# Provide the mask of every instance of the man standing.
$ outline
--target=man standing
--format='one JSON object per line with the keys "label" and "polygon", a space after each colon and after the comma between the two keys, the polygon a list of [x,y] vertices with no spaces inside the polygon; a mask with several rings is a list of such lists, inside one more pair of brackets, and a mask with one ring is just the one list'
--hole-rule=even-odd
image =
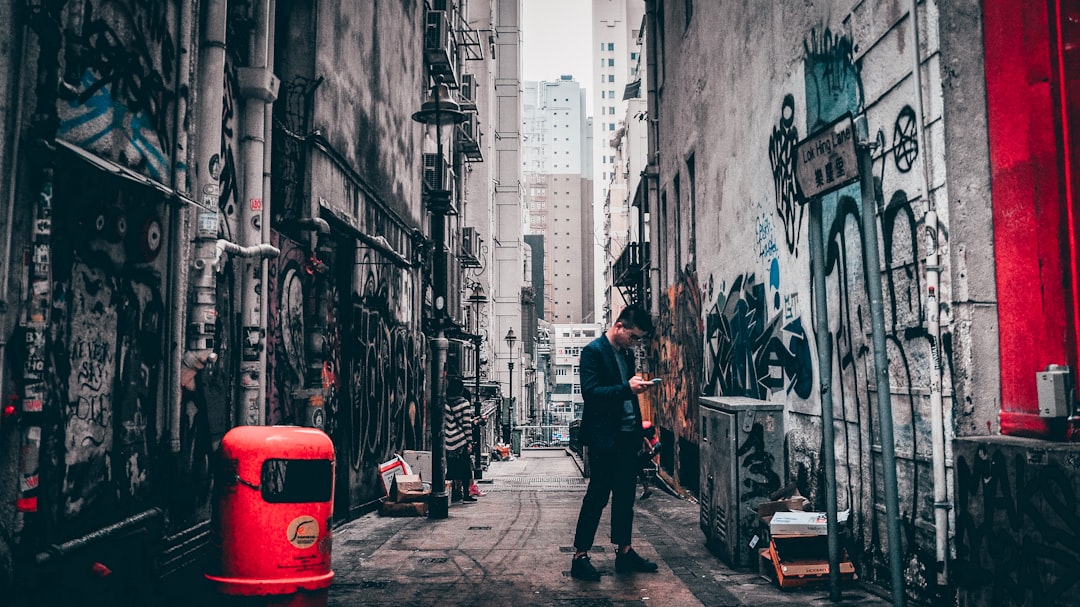
{"label": "man standing", "polygon": [[591,471],[590,481],[581,507],[576,528],[571,575],[579,580],[598,581],[600,576],[588,557],[605,506],[611,497],[611,541],[618,546],[615,562],[616,572],[656,572],[658,566],[637,554],[631,546],[634,501],[640,465],[638,456],[642,443],[642,418],[637,396],[655,384],[636,375],[632,346],[654,330],[648,312],[637,306],[628,306],[622,311],[614,324],[601,336],[582,349],[580,363],[581,385],[584,405],[580,429],[581,444],[588,447],[587,455]]}

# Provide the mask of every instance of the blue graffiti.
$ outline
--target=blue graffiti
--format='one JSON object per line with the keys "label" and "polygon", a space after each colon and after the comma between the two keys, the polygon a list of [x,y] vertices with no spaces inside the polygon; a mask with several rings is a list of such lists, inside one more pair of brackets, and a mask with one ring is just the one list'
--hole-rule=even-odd
{"label": "blue graffiti", "polygon": [[724,395],[743,396],[767,400],[771,394],[782,391],[795,394],[801,398],[808,398],[812,391],[813,379],[811,350],[799,316],[783,324],[779,313],[769,319],[764,285],[755,281],[754,274],[738,277],[726,296],[721,294],[706,317],[706,360],[703,393],[710,395]]}

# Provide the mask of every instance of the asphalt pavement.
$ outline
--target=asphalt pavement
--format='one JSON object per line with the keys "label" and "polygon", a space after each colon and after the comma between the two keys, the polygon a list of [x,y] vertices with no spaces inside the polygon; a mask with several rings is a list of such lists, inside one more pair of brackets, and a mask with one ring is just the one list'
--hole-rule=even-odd
{"label": "asphalt pavement", "polygon": [[479,485],[487,494],[474,503],[452,503],[447,519],[435,520],[424,517],[385,517],[373,512],[334,529],[333,550],[334,583],[329,590],[328,607],[380,606],[409,607],[515,607],[542,606],[563,607],[692,606],[725,607],[757,605],[842,606],[878,607],[892,604],[852,582],[844,586],[840,602],[830,601],[827,585],[782,589],[755,570],[732,570],[707,549],[699,523],[698,503],[658,490],[635,506],[634,547],[643,556],[659,564],[657,574],[615,574],[613,546],[605,544],[610,524],[606,508],[591,557],[603,576],[599,582],[583,582],[570,577],[573,530],[586,485],[577,457],[565,449],[525,449],[519,458],[491,463]]}

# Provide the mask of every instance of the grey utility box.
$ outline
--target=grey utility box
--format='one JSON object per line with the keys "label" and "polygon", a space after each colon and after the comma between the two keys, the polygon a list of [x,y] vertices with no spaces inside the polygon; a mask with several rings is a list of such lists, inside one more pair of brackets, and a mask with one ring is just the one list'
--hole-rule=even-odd
{"label": "grey utility box", "polygon": [[718,397],[700,396],[699,401],[701,415],[700,438],[701,493],[700,498],[700,525],[705,534],[707,547],[732,567],[757,566],[756,551],[750,544],[761,528],[756,506],[769,499],[769,494],[779,489],[785,476],[783,404],[742,397]]}

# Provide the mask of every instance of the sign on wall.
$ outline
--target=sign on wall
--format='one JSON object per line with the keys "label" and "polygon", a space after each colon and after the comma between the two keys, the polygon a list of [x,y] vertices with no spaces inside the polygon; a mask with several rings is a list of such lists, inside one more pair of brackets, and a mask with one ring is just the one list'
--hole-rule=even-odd
{"label": "sign on wall", "polygon": [[814,135],[796,144],[795,175],[803,194],[804,202],[847,185],[857,180],[858,176],[853,120],[851,114],[846,114]]}

